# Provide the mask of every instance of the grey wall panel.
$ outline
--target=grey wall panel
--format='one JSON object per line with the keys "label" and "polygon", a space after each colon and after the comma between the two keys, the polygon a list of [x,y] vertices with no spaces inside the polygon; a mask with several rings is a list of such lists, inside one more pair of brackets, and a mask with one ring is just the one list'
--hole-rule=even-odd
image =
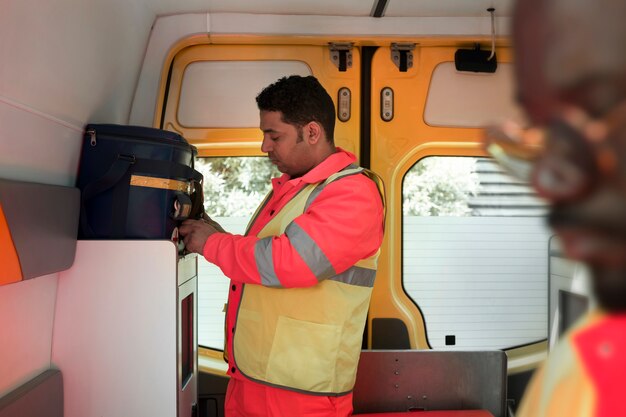
{"label": "grey wall panel", "polygon": [[6,180],[0,179],[0,200],[19,258],[24,279],[34,278],[68,269],[73,264],[76,248],[76,242],[80,204],[80,193],[77,188]]}
{"label": "grey wall panel", "polygon": [[38,376],[0,399],[0,417],[63,417],[63,385],[61,372],[57,370],[48,370]]}

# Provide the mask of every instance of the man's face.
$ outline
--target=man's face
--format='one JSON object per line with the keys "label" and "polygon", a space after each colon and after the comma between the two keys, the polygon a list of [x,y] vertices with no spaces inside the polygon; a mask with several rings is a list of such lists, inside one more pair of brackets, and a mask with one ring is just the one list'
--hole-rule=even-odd
{"label": "man's face", "polygon": [[521,103],[525,110],[531,124],[549,129],[545,153],[535,165],[533,178],[535,187],[551,204],[550,224],[559,236],[567,257],[589,264],[593,272],[593,284],[599,304],[609,310],[626,311],[626,111],[620,116],[621,120],[605,137],[604,141],[610,151],[609,155],[614,167],[610,175],[606,175],[598,167],[597,151],[587,135],[570,129],[562,121],[564,112],[572,108],[580,109],[592,119],[602,120],[626,98],[626,94],[612,96],[605,91],[620,91],[617,85],[610,85],[617,81],[595,76],[579,77],[583,81],[569,87],[555,86],[546,79],[543,67],[545,52],[544,43],[518,32],[515,40],[516,46],[517,86]]}
{"label": "man's face", "polygon": [[304,128],[297,128],[296,126],[286,123],[282,119],[282,112],[276,111],[260,111],[260,128],[263,133],[263,140],[261,150],[267,154],[271,162],[276,165],[279,171],[288,174],[292,178],[301,176],[313,168],[314,164],[311,157],[311,150],[308,142],[303,136],[303,132]]}

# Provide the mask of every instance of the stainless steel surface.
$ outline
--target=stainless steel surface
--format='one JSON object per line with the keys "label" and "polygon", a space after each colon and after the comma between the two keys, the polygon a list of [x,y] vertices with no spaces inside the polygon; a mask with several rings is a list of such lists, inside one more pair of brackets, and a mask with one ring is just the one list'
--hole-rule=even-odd
{"label": "stainless steel surface", "polygon": [[506,377],[507,361],[505,353],[501,351],[459,351],[406,350],[402,351],[362,351],[354,391],[354,413],[395,412],[425,410],[445,410],[484,409],[490,411],[496,417],[505,417],[506,393]]}
{"label": "stainless steel surface", "polygon": [[[198,302],[197,283],[197,257],[194,255],[189,255],[179,259],[178,270],[177,306],[177,401],[178,417],[193,417],[192,408],[197,402],[198,369],[197,328],[197,306]],[[182,362],[183,356],[182,350],[183,346],[182,322],[184,313],[182,310],[182,302],[186,298],[192,294],[193,312],[193,321],[192,325],[193,339],[192,345],[193,349],[192,356],[192,360],[193,364],[190,377],[183,380],[183,366]]]}
{"label": "stainless steel surface", "polygon": [[180,286],[188,280],[197,276],[197,254],[192,253],[178,258],[178,263],[177,284]]}

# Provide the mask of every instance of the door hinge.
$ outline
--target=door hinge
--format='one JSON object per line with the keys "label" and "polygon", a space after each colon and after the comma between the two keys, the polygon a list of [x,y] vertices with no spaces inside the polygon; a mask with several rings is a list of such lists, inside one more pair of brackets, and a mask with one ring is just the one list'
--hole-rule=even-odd
{"label": "door hinge", "polygon": [[393,63],[398,67],[400,72],[407,72],[408,69],[413,67],[413,51],[417,45],[414,43],[391,43],[391,58]]}
{"label": "door hinge", "polygon": [[347,69],[352,67],[352,49],[354,44],[351,42],[337,43],[329,43],[330,52],[330,56],[331,60],[339,70],[341,72],[345,72]]}

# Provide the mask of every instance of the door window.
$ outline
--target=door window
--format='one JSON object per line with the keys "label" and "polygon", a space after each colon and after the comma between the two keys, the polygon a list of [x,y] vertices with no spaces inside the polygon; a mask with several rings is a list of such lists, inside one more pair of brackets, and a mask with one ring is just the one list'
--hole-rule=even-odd
{"label": "door window", "polygon": [[442,157],[432,156],[418,161],[405,175],[402,186],[403,270],[402,276],[404,289],[419,307],[423,315],[429,343],[434,348],[485,349],[509,348],[547,338],[547,285],[550,231],[545,224],[546,205],[537,198],[530,187],[505,175],[491,159],[478,157]]}

